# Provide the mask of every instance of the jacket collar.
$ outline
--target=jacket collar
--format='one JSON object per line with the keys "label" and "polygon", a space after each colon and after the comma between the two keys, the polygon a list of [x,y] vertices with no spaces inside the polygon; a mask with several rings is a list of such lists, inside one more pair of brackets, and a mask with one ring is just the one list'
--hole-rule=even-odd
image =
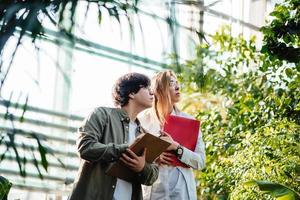
{"label": "jacket collar", "polygon": [[[130,119],[127,113],[124,109],[120,108],[117,108],[117,111],[119,115],[122,122],[124,122],[129,123],[130,121]],[[140,126],[140,120],[139,122],[138,118],[136,118],[135,122],[138,126],[139,128]]]}

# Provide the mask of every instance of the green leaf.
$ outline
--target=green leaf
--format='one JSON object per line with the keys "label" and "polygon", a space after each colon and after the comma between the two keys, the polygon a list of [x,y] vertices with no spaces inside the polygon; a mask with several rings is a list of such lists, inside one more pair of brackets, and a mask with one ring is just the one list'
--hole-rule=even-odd
{"label": "green leaf", "polygon": [[12,133],[7,136],[9,136],[9,140],[10,140],[8,144],[7,143],[8,148],[12,148],[14,153],[15,153],[16,159],[19,169],[20,175],[24,177],[26,176],[26,172],[24,167],[23,164],[22,160],[19,154],[19,152],[16,145],[15,140],[15,132]]}
{"label": "green leaf", "polygon": [[98,9],[98,23],[101,24],[102,20],[102,13],[100,7]]}
{"label": "green leaf", "polygon": [[27,112],[28,101],[29,97],[27,95],[26,100],[23,106],[22,105],[22,110],[23,110],[22,114],[20,118],[20,122],[24,122],[25,118],[24,117],[26,110]]}
{"label": "green leaf", "polygon": [[46,149],[41,143],[39,137],[35,134],[33,133],[31,134],[34,139],[35,137],[37,144],[38,142],[38,147],[41,159],[41,163],[45,170],[47,171],[49,163],[48,162],[46,158],[47,151]]}
{"label": "green leaf", "polygon": [[116,6],[115,6],[111,8],[107,8],[108,11],[110,16],[112,16],[116,18],[119,23],[120,21],[120,19],[118,10]]}
{"label": "green leaf", "polygon": [[294,75],[294,73],[292,69],[288,68],[285,70],[286,75],[290,78]]}
{"label": "green leaf", "polygon": [[295,200],[299,198],[300,198],[300,197],[296,192],[289,188],[283,185],[277,183],[273,183],[268,181],[261,181],[253,180],[245,183],[244,182],[245,186],[248,186],[257,185],[262,192],[269,194],[274,197],[278,200]]}
{"label": "green leaf", "polygon": [[7,179],[2,176],[0,176],[0,200],[8,199],[7,198],[7,196],[12,185],[12,183],[10,183]]}
{"label": "green leaf", "polygon": [[41,144],[39,139],[37,139],[38,147],[41,158],[42,165],[47,172],[48,166],[48,162],[46,158],[46,154],[47,152],[44,146]]}
{"label": "green leaf", "polygon": [[270,13],[270,16],[278,17],[282,16],[282,13],[278,11],[274,11]]}
{"label": "green leaf", "polygon": [[296,111],[300,111],[300,102],[296,105],[295,109]]}

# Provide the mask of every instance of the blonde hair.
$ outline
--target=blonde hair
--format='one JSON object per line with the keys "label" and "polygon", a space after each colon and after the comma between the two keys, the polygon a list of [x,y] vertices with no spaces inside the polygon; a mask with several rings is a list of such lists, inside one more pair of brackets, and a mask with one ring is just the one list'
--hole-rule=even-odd
{"label": "blonde hair", "polygon": [[[171,77],[175,77],[176,79],[176,76],[174,72],[170,70],[165,70],[167,71],[160,72],[154,76],[152,80],[152,84],[154,96],[154,105],[153,107],[155,114],[159,121],[161,125],[164,124],[166,118],[169,114],[169,108],[173,106],[172,104],[169,87],[171,79]],[[175,111],[179,111],[177,107],[174,106]]]}

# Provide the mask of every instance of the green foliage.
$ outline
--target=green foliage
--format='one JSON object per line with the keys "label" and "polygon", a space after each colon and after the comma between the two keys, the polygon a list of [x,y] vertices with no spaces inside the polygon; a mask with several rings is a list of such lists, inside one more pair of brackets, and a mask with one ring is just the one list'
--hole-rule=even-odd
{"label": "green foliage", "polygon": [[[41,0],[37,1],[27,0],[17,1],[19,0],[12,1],[0,0],[0,51],[1,53],[8,39],[16,33],[17,28],[21,29],[19,34],[18,32],[19,43],[26,32],[32,37],[33,41],[40,35],[44,35],[44,26],[42,23],[43,20],[47,19],[53,23],[60,31],[72,37],[71,32],[75,24],[74,17],[79,0]],[[119,21],[120,11],[124,11],[126,14],[128,9],[137,6],[137,0],[126,2],[110,0],[100,0],[96,1],[92,0],[85,0],[88,4],[86,12],[88,12],[90,3],[97,4],[99,9],[99,20],[102,14],[101,10],[107,10],[110,15]]]}
{"label": "green foliage", "polygon": [[[74,42],[73,28],[76,24],[74,18],[79,1],[80,0],[12,0],[14,1],[6,0],[0,0],[0,78],[0,93],[8,73],[9,73],[12,63],[19,46],[26,35],[31,37],[33,44],[37,38],[46,37],[45,30],[46,25],[42,21],[50,21],[60,34],[64,36],[72,42]],[[109,15],[120,22],[120,16],[123,15],[127,17],[130,25],[131,25],[128,14],[128,10],[133,10],[133,12],[138,12],[136,7],[138,0],[129,1],[107,0],[85,0],[87,4],[85,15],[86,16],[90,8],[90,4],[96,4],[98,7],[98,21],[101,22],[103,11],[107,11]],[[9,63],[7,69],[4,71],[3,62],[3,52],[8,41],[12,37],[16,38],[17,42],[11,55],[10,58],[6,58],[7,63]],[[57,37],[58,41],[61,40],[61,37]]]}
{"label": "green foliage", "polygon": [[[27,176],[26,165],[29,157],[31,157],[27,155],[30,154],[33,160],[33,164],[38,172],[40,178],[43,179],[43,175],[41,171],[41,166],[46,172],[48,169],[48,164],[47,157],[51,154],[53,155],[50,148],[45,145],[43,138],[34,132],[26,132],[19,129],[15,128],[15,121],[22,123],[26,121],[24,115],[27,110],[27,106],[28,98],[26,98],[26,103],[22,105],[18,104],[13,104],[12,102],[3,100],[0,97],[0,103],[6,107],[6,112],[3,118],[11,123],[11,128],[3,129],[0,130],[0,145],[5,146],[5,150],[0,152],[0,164],[9,155],[13,154],[15,157],[14,161],[18,164],[20,176],[25,177]],[[32,142],[37,143],[37,148],[31,147],[28,149],[23,141],[21,143],[21,147],[17,147],[19,146],[16,142],[18,135],[22,135],[26,137],[32,141]],[[22,110],[22,115],[18,119],[12,110],[15,110],[12,108],[17,108],[20,106]],[[61,167],[65,167],[63,163],[59,162],[61,163]],[[36,154],[39,155],[40,158],[36,158]]]}
{"label": "green foliage", "polygon": [[[182,89],[185,95],[192,95],[202,97],[213,95],[220,98],[220,105],[212,104],[211,98],[205,102],[214,106],[204,110],[188,110],[196,107],[184,102],[182,106],[187,110],[195,114],[202,122],[201,128],[206,145],[207,167],[201,172],[196,172],[197,180],[199,185],[198,192],[202,199],[274,199],[271,195],[262,192],[256,187],[245,187],[245,182],[253,180],[264,180],[284,185],[299,193],[300,189],[299,179],[300,175],[300,114],[299,110],[300,98],[300,63],[290,63],[283,60],[275,59],[266,52],[256,52],[255,37],[247,41],[241,36],[235,37],[230,36],[230,31],[228,27],[224,27],[221,31],[212,36],[212,46],[200,45],[196,50],[196,58],[187,61],[179,66],[171,66],[172,69],[178,73],[178,77],[182,85]],[[198,104],[202,103],[199,98]]]}
{"label": "green foliage", "polygon": [[266,26],[261,29],[264,35],[264,44],[262,48],[262,53],[267,53],[270,55],[270,59],[274,59],[287,60],[290,62],[296,62],[294,63],[300,62],[300,41],[299,37],[300,33],[300,4],[299,0],[285,0],[284,4],[276,4],[274,11],[270,15],[274,17],[271,22]]}

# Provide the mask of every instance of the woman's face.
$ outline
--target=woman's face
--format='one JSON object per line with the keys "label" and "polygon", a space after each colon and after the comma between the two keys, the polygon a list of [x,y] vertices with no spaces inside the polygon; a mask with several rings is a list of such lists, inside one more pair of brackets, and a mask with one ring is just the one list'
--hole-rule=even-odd
{"label": "woman's face", "polygon": [[178,101],[179,103],[180,97],[180,93],[179,89],[180,89],[177,79],[175,77],[171,76],[169,87],[170,95],[172,103],[173,104],[177,103]]}

